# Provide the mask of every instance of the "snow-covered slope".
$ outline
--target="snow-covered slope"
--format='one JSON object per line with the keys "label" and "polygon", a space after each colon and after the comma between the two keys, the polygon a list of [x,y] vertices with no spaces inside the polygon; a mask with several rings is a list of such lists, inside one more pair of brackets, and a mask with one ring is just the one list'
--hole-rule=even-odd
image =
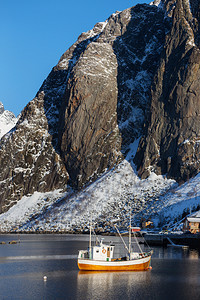
{"label": "snow-covered slope", "polygon": [[160,204],[155,215],[152,216],[156,224],[158,224],[164,219],[166,223],[171,224],[175,223],[175,220],[181,219],[181,217],[183,214],[188,214],[195,211],[200,208],[200,192],[199,194],[200,186],[200,172],[197,176],[191,179],[180,186],[176,188],[171,190],[159,199],[160,200]]}
{"label": "snow-covered slope", "polygon": [[7,110],[4,110],[4,107],[2,102],[0,102],[0,139],[16,125],[17,121],[17,119],[13,113]]}
{"label": "snow-covered slope", "polygon": [[132,215],[132,220],[135,225],[139,225],[142,218],[147,218],[151,217],[156,225],[162,226],[166,224],[182,218],[182,213],[190,207],[193,211],[199,207],[200,203],[200,197],[198,191],[198,185],[200,185],[200,174],[193,179],[181,186],[179,186],[174,180],[168,179],[164,176],[158,176],[152,173],[148,179],[141,180],[137,175],[133,166],[127,159],[133,155],[137,145],[133,145],[132,151],[122,163],[105,174],[95,182],[79,192],[74,192],[72,189],[64,193],[59,190],[48,193],[40,193],[36,192],[29,197],[25,196],[7,212],[0,216],[0,227],[1,231],[24,231],[28,232],[45,231],[61,231],[82,230],[86,228],[92,220],[96,225],[99,230],[112,230],[112,223],[116,221],[121,228],[127,225],[130,208]]}
{"label": "snow-covered slope", "polygon": [[[96,222],[101,228],[101,224],[116,220],[123,226],[126,222],[126,216],[129,212],[129,206],[131,205],[132,211],[140,213],[144,216],[146,211],[146,215],[150,214],[149,210],[153,211],[152,205],[152,201],[156,203],[159,196],[175,184],[173,180],[167,180],[160,176],[153,174],[146,180],[140,180],[135,173],[131,165],[128,161],[123,161],[117,168],[112,170],[103,176],[98,180],[80,192],[68,194],[61,194],[57,191],[53,193],[45,193],[43,194],[36,192],[30,197],[25,196],[7,212],[0,216],[0,228],[3,232],[18,228],[24,231],[47,230],[47,231],[56,230],[65,230],[75,228],[84,228],[88,225],[90,221]],[[149,199],[150,197],[154,198],[150,203]],[[135,194],[135,200],[132,199]]]}

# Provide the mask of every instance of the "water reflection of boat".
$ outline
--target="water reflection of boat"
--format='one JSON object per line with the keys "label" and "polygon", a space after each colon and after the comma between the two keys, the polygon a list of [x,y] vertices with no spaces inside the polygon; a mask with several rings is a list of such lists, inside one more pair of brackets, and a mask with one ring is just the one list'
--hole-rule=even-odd
{"label": "water reflection of boat", "polygon": [[[151,272],[135,272],[123,271],[119,272],[97,271],[78,271],[77,274],[77,295],[82,299],[121,299],[119,298],[128,299],[133,299],[142,293],[144,299],[149,299],[144,294],[148,289],[148,295],[152,288],[151,283]],[[139,293],[136,291],[140,291]]]}
{"label": "water reflection of boat", "polygon": [[141,271],[148,270],[150,267],[151,258],[153,251],[151,250],[147,252],[143,252],[139,244],[134,233],[134,237],[141,252],[136,252],[132,251],[131,237],[131,233],[132,229],[130,223],[129,230],[129,246],[128,248],[120,233],[116,226],[115,227],[120,237],[127,252],[125,256],[120,256],[116,257],[114,256],[115,250],[115,245],[111,243],[109,244],[103,243],[103,240],[99,241],[97,238],[94,245],[92,247],[91,236],[91,225],[90,228],[90,239],[89,246],[88,250],[80,250],[78,257],[78,266],[80,270],[89,271]]}

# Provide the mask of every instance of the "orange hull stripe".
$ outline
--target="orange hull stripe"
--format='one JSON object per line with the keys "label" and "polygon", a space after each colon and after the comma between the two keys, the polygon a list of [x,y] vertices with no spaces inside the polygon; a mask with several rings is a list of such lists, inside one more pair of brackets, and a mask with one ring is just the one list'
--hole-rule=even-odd
{"label": "orange hull stripe", "polygon": [[78,263],[78,266],[80,270],[97,271],[143,271],[148,269],[150,264],[150,259],[149,261],[144,263],[135,265],[119,266],[102,266],[96,265],[84,264]]}

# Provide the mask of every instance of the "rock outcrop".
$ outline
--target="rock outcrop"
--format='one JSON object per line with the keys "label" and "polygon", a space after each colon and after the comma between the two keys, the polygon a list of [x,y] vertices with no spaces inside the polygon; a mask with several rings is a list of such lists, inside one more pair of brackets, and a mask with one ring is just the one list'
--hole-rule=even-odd
{"label": "rock outcrop", "polygon": [[1,176],[0,187],[1,211],[3,212],[7,210],[25,195],[31,194],[36,191],[43,192],[48,191],[52,189],[65,187],[66,178],[68,178],[68,174],[59,156],[56,152],[52,144],[52,136],[49,132],[49,126],[44,111],[44,94],[40,93],[33,101],[31,101],[23,111],[18,122],[11,132],[10,132],[3,137],[0,142],[0,178]]}
{"label": "rock outcrop", "polygon": [[163,52],[161,56],[159,68],[156,73],[152,87],[152,100],[149,119],[146,124],[146,134],[141,140],[135,160],[138,166],[139,174],[143,177],[147,177],[152,170],[159,174],[168,174],[168,176],[175,178],[179,181],[186,180],[198,173],[200,169],[200,88],[199,84],[200,76],[199,23],[199,1],[175,0],[177,1],[164,1],[158,5],[165,6],[167,13],[171,15],[172,21],[171,31],[167,34]]}

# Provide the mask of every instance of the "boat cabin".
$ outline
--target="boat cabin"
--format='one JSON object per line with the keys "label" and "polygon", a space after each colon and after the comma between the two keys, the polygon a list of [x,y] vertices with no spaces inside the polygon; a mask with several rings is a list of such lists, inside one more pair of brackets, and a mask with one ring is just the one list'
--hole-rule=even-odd
{"label": "boat cabin", "polygon": [[114,253],[114,246],[112,245],[106,245],[102,243],[98,246],[94,246],[92,249],[92,256],[94,260],[100,260],[107,261],[111,261],[112,257],[113,259]]}
{"label": "boat cabin", "polygon": [[103,244],[102,240],[100,243],[100,245],[96,245],[91,247],[91,251],[90,248],[87,250],[81,250],[80,249],[78,258],[89,259],[91,259],[99,261],[110,261],[113,259],[114,255],[114,250],[115,246],[113,245],[109,245]]}

